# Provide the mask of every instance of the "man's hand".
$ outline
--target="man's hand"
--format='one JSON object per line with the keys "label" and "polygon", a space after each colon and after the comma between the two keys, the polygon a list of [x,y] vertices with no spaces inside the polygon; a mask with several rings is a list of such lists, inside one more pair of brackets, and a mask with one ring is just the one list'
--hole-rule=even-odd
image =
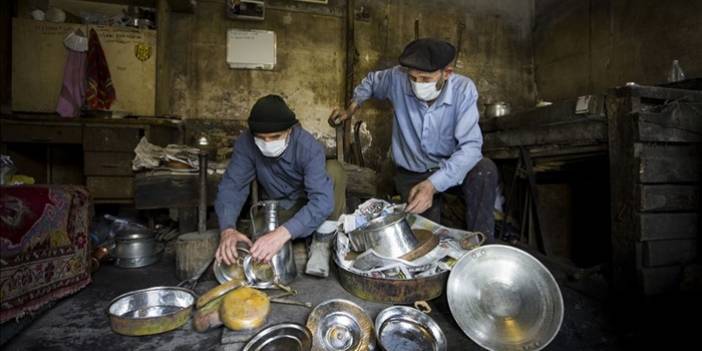
{"label": "man's hand", "polygon": [[274,255],[280,250],[287,241],[291,239],[291,235],[287,229],[283,226],[279,226],[279,227],[257,239],[250,251],[253,258],[258,261],[269,262]]}
{"label": "man's hand", "polygon": [[328,119],[329,125],[333,127],[337,127],[352,116],[358,108],[357,102],[352,102],[346,110],[339,108],[335,108],[331,113]]}
{"label": "man's hand", "polygon": [[405,210],[406,212],[420,214],[424,212],[432,206],[433,200],[433,196],[436,192],[436,190],[432,183],[427,179],[415,185],[410,191],[408,197],[408,204]]}
{"label": "man's hand", "polygon": [[344,121],[350,117],[346,110],[335,108],[331,113],[328,119],[328,122],[330,126],[335,127],[339,126]]}
{"label": "man's hand", "polygon": [[249,246],[253,245],[249,238],[245,235],[232,228],[228,228],[221,232],[220,237],[220,243],[216,251],[215,256],[216,261],[220,264],[223,260],[228,265],[232,264],[236,261],[237,255],[237,243],[240,241],[247,243]]}

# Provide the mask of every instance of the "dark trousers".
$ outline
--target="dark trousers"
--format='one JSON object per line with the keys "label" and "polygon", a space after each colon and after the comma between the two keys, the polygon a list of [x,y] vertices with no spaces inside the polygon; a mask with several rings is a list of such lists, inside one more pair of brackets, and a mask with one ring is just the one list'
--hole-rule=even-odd
{"label": "dark trousers", "polygon": [[[498,180],[498,174],[496,166],[493,161],[487,158],[482,158],[468,173],[461,184],[445,191],[457,195],[464,201],[466,209],[466,230],[481,232],[489,238],[494,238],[494,217],[493,212],[496,195],[496,188]],[[407,201],[410,190],[413,186],[428,178],[433,172],[419,173],[411,172],[398,167],[394,180],[396,189],[400,194],[404,201]],[[440,224],[441,213],[442,193],[436,193],[433,199],[432,207],[421,215],[435,222]]]}

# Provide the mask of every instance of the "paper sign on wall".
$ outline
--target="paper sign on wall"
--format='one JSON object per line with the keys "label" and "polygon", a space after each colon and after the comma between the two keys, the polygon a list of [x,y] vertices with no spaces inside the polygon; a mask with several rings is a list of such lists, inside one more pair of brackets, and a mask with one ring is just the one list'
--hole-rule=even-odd
{"label": "paper sign on wall", "polygon": [[274,69],[276,62],[276,37],[275,32],[263,30],[253,30],[231,29],[227,31],[227,55],[226,60],[231,69],[259,69],[270,70]]}

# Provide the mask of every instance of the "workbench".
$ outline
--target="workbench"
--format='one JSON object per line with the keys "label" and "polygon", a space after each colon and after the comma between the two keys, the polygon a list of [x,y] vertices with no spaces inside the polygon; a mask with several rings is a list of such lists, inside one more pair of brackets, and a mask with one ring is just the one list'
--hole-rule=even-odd
{"label": "workbench", "polygon": [[[684,267],[698,257],[700,222],[700,185],[702,177],[702,80],[694,79],[676,85],[662,86],[643,86],[634,84],[612,89],[605,94],[593,95],[589,98],[590,105],[583,114],[575,114],[576,100],[565,101],[517,114],[480,121],[484,135],[483,154],[504,165],[519,163],[517,173],[524,173],[524,156],[536,175],[561,170],[566,165],[594,160],[593,167],[578,168],[578,172],[587,172],[589,178],[605,177],[610,189],[603,189],[603,197],[583,211],[608,211],[610,256],[605,264],[612,265],[612,284],[621,293],[633,291],[654,294],[676,291],[681,283]],[[549,207],[565,206],[570,193],[559,192]]]}
{"label": "workbench", "polygon": [[151,143],[162,146],[169,144],[182,142],[182,125],[180,121],[160,118],[122,118],[118,119],[102,118],[62,118],[53,114],[15,114],[0,117],[0,152],[10,155],[17,167],[18,173],[34,177],[37,184],[73,184],[86,185],[95,203],[132,203],[134,193],[132,163],[135,155],[134,149],[142,137],[146,137]]}

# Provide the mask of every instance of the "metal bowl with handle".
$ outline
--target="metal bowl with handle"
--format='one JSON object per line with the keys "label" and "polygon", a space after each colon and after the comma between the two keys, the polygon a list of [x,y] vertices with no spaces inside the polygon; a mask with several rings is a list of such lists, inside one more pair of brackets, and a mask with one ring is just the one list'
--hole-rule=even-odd
{"label": "metal bowl with handle", "polygon": [[111,301],[107,310],[112,328],[115,332],[123,335],[136,336],[158,334],[175,329],[186,323],[190,316],[196,297],[192,290],[179,287],[155,287],[151,288],[133,291],[120,295]]}
{"label": "metal bowl with handle", "polygon": [[531,255],[519,249],[504,245],[487,245],[472,251],[461,258],[451,271],[447,287],[447,298],[452,315],[465,334],[479,345],[489,350],[517,350],[522,351],[539,350],[547,346],[556,336],[563,320],[564,308],[562,296],[557,282],[545,266]]}
{"label": "metal bowl with handle", "polygon": [[414,308],[403,306],[393,306],[385,309],[377,315],[375,324],[376,330],[376,338],[383,349],[387,351],[401,350],[406,351],[447,351],[447,341],[443,332],[433,319],[424,313]]}
{"label": "metal bowl with handle", "polygon": [[406,219],[406,214],[403,212],[395,212],[374,219],[370,221],[364,226],[349,233],[349,237],[353,251],[362,252],[372,249],[382,256],[396,258],[404,255],[415,249],[420,244]]}

